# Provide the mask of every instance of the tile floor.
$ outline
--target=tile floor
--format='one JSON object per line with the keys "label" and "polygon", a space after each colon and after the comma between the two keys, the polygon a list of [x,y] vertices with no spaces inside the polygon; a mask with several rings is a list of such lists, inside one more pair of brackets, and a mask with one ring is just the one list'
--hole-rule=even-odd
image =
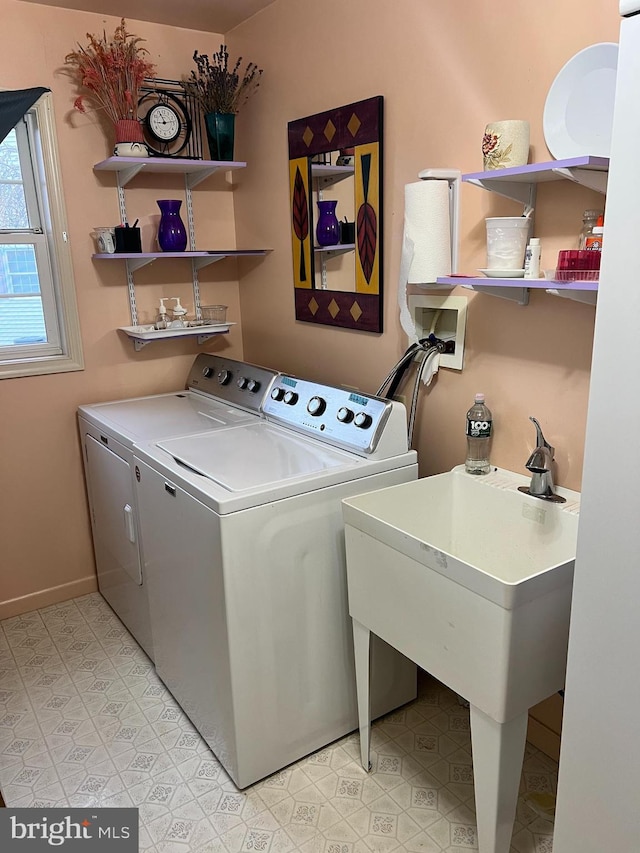
{"label": "tile floor", "polygon": [[[451,691],[422,673],[418,700],[375,723],[372,734],[372,772],[366,775],[359,763],[357,732],[240,793],[156,675],[152,664],[98,593],[0,622],[0,787],[8,806],[138,806],[140,819],[140,850],[161,853],[239,853],[243,851],[326,853],[413,851],[457,853],[477,849],[468,712]],[[512,850],[516,853],[551,853],[553,821],[542,816],[540,795],[556,793],[557,764],[527,744]]]}

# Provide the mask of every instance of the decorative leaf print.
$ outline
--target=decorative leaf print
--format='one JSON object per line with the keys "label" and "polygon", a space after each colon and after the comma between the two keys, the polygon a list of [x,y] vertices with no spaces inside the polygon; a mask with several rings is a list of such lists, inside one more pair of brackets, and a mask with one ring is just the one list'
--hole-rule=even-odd
{"label": "decorative leaf print", "polygon": [[364,276],[369,285],[371,277],[373,271],[377,240],[377,218],[374,208],[367,201],[359,207],[357,219],[357,227],[358,253]]}
{"label": "decorative leaf print", "polygon": [[299,167],[297,167],[295,176],[292,209],[293,228],[296,236],[301,241],[300,254],[300,281],[307,281],[304,246],[304,242],[309,233],[309,221],[307,197],[303,180]]}
{"label": "decorative leaf print", "polygon": [[371,154],[361,155],[361,160],[362,178],[364,199],[366,203],[368,200],[370,176],[371,164]]}

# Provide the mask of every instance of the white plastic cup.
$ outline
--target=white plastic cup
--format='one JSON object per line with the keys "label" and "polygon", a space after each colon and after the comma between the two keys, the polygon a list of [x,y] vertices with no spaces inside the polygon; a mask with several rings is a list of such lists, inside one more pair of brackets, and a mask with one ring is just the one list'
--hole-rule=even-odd
{"label": "white plastic cup", "polygon": [[529,235],[530,221],[527,217],[491,217],[486,219],[487,239],[487,270],[515,271],[523,269],[524,258]]}

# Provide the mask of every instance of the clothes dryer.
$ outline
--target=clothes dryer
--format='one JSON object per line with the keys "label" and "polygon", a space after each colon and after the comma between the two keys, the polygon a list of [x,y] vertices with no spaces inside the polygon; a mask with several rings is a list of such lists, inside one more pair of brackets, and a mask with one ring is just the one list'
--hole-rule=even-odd
{"label": "clothes dryer", "polygon": [[276,375],[275,371],[211,354],[199,354],[193,363],[184,390],[158,395],[81,406],[78,411],[99,589],[101,593],[138,642],[153,660],[154,654],[149,621],[148,604],[131,461],[134,442],[173,436],[222,430],[259,420],[261,405]]}

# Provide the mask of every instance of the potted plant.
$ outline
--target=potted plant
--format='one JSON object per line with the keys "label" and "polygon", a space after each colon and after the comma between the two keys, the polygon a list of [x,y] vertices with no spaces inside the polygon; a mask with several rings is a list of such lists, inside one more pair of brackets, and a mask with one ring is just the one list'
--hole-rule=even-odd
{"label": "potted plant", "polygon": [[101,38],[87,32],[88,45],[79,46],[65,57],[65,63],[79,87],[88,91],[88,95],[79,95],[73,106],[81,112],[86,112],[84,97],[94,103],[114,125],[116,144],[114,154],[148,156],[141,125],[138,119],[138,104],[141,86],[145,78],[154,78],[155,68],[148,58],[148,51],[139,45],[144,39],[128,33],[124,17],[111,38],[104,31]]}
{"label": "potted plant", "polygon": [[258,88],[263,70],[258,68],[256,64],[249,62],[241,75],[240,70],[242,57],[238,58],[233,68],[229,68],[229,53],[225,44],[221,44],[219,51],[213,54],[210,61],[209,56],[195,51],[193,57],[196,67],[187,79],[180,81],[184,91],[196,101],[203,113],[212,160],[233,160],[235,116],[241,107]]}

